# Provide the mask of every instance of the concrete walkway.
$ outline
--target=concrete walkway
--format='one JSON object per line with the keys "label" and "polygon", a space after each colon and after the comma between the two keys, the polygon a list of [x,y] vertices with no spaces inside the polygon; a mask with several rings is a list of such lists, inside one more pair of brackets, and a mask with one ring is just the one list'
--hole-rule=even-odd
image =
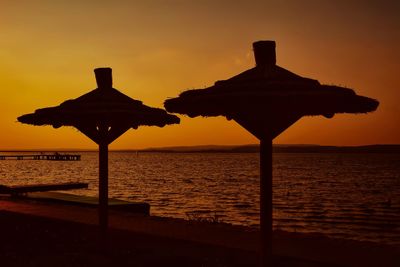
{"label": "concrete walkway", "polygon": [[[172,238],[199,242],[228,247],[250,250],[257,250],[257,230],[249,231],[246,227],[218,224],[204,223],[179,219],[140,215],[134,213],[115,211],[109,210],[109,227],[116,229]],[[97,209],[85,207],[46,203],[27,199],[20,198],[10,199],[4,198],[0,200],[0,210],[4,210],[14,212],[74,222],[94,225],[98,225],[98,216]]]}
{"label": "concrete walkway", "polygon": [[[110,211],[109,224],[111,228],[151,235],[198,242],[202,243],[253,251],[257,251],[259,232],[245,227],[222,224],[216,224],[161,217],[138,215],[132,213],[116,211]],[[383,246],[372,243],[337,239],[330,239],[322,236],[277,232],[274,235],[274,254],[321,262],[327,262],[341,266],[400,266],[400,249],[396,247]],[[84,207],[39,202],[27,199],[13,199],[3,196],[0,200],[0,210],[32,215],[92,225],[98,225],[97,209]]]}

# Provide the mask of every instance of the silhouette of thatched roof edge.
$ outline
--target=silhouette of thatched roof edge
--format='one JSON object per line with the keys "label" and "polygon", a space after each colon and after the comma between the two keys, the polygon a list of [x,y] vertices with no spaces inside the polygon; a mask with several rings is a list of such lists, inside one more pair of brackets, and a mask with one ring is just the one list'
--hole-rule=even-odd
{"label": "silhouette of thatched roof edge", "polygon": [[176,115],[168,114],[165,110],[158,108],[152,108],[145,105],[140,101],[133,99],[114,88],[111,87],[111,70],[106,76],[100,76],[98,72],[96,76],[99,87],[75,99],[66,100],[58,106],[38,109],[33,113],[24,115],[17,118],[19,122],[36,125],[51,125],[56,128],[63,126],[92,125],[97,125],[101,122],[106,122],[111,125],[123,125],[135,128],[141,125],[154,126],[162,127],[168,124],[177,124],[181,121]]}
{"label": "silhouette of thatched roof edge", "polygon": [[45,108],[36,110],[34,113],[22,115],[16,119],[20,122],[35,125],[50,125],[56,128],[64,126],[91,125],[106,121],[113,125],[123,124],[124,125],[129,125],[133,128],[143,125],[148,126],[157,126],[162,127],[169,124],[179,124],[180,120],[177,116],[167,113],[165,110],[157,108],[151,108],[144,105],[141,109],[133,110],[135,109],[121,108],[116,107],[107,109],[107,106],[101,107],[88,107],[80,109],[63,108],[60,104],[60,106]]}
{"label": "silhouette of thatched roof edge", "polygon": [[255,116],[264,116],[266,111],[272,115],[278,113],[294,114],[303,116],[312,115],[322,115],[330,117],[337,113],[365,113],[374,111],[380,105],[378,101],[370,98],[357,95],[352,89],[330,85],[322,85],[316,80],[303,77],[276,65],[275,42],[268,41],[253,42],[256,66],[226,80],[218,81],[212,86],[204,89],[194,89],[183,92],[176,98],[168,99],[163,103],[167,111],[182,114],[186,114],[191,117],[202,116],[216,116],[223,115],[228,117],[233,114],[244,113]]}
{"label": "silhouette of thatched roof edge", "polygon": [[282,88],[274,88],[270,90],[266,90],[266,88],[242,88],[242,90],[217,90],[213,87],[205,89],[190,90],[182,93],[178,98],[167,99],[164,104],[167,111],[175,113],[186,114],[191,117],[202,116],[214,116],[225,115],[239,112],[244,113],[259,112],[284,112],[288,113],[293,112],[304,115],[322,115],[340,113],[367,113],[376,110],[379,104],[378,101],[367,97],[356,95],[353,90],[342,87],[322,85],[319,90],[298,90],[296,86],[284,85],[293,88]]}

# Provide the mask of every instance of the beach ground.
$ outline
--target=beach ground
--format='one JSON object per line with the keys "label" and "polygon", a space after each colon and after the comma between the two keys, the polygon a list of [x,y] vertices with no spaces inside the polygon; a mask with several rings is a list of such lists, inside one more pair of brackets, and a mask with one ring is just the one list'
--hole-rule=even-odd
{"label": "beach ground", "polygon": [[[57,204],[39,203],[34,201],[4,198],[0,200],[0,262],[0,266],[257,266],[257,232],[247,231],[242,227],[236,227],[147,216],[131,215],[119,212],[110,212],[110,227],[108,241],[106,247],[100,237],[96,217],[96,209],[83,208]],[[398,266],[398,248],[391,248],[360,242],[354,242],[285,234],[275,237],[276,251],[273,266],[325,266],[329,267],[340,266]]]}

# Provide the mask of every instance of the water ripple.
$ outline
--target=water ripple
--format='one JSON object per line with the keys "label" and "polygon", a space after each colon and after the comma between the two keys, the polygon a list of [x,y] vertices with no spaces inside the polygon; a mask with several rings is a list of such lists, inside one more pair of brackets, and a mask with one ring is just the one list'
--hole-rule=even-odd
{"label": "water ripple", "polygon": [[[274,228],[283,230],[310,233],[320,232],[330,236],[400,245],[400,154],[299,154],[274,154]],[[192,216],[205,216],[229,223],[258,227],[259,217],[259,155],[251,153],[240,154],[208,153],[203,154],[189,153],[125,153],[111,152],[109,158],[109,193],[111,197],[134,201],[145,201],[151,203],[151,211],[154,215],[188,218],[188,214],[197,214]],[[96,196],[98,188],[98,157],[96,152],[82,153],[82,160],[78,162],[23,161],[9,160],[0,161],[0,184],[14,185],[36,183],[75,182],[89,182],[89,190],[75,190],[74,194]]]}

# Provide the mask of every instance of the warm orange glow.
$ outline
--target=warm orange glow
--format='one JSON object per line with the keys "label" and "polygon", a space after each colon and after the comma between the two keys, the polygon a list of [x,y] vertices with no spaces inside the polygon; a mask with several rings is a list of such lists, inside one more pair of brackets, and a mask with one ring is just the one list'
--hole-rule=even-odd
{"label": "warm orange glow", "polygon": [[[395,1],[361,3],[357,1],[304,1],[292,1],[279,3],[263,1],[163,1],[88,1],[27,1],[23,4],[12,1],[2,1],[0,12],[0,87],[2,97],[0,99],[1,149],[50,148],[96,148],[95,144],[72,128],[35,127],[16,123],[16,117],[42,107],[58,105],[64,100],[77,97],[95,88],[93,68],[106,66],[113,67],[114,87],[149,106],[161,107],[165,98],[176,96],[185,89],[207,87],[217,80],[228,78],[255,65],[250,45],[256,40],[277,40],[277,64],[304,76],[317,79],[322,83],[343,85],[355,89],[358,94],[378,99],[382,103],[376,112],[368,115],[339,115],[330,120],[320,117],[302,119],[276,139],[275,143],[305,143],[339,145],[353,145],[379,143],[400,143],[399,89],[400,85],[399,18],[400,5]],[[111,149],[122,149],[180,145],[257,143],[256,139],[237,125],[222,118],[194,119],[183,118],[180,125],[162,128],[143,127],[136,131],[131,130],[112,144]]]}

